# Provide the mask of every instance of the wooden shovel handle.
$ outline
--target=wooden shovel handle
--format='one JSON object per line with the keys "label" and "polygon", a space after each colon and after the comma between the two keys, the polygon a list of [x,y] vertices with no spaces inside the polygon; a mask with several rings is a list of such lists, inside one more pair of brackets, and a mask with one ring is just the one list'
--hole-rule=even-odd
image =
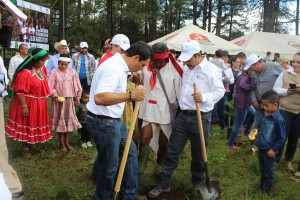
{"label": "wooden shovel handle", "polygon": [[[202,119],[200,109],[200,103],[194,102],[196,103],[196,107],[198,123],[200,138],[201,146],[202,150],[202,154],[203,160],[206,164],[207,162],[207,156],[205,140],[203,130]],[[194,89],[194,93],[198,92],[197,91],[197,86],[195,82],[193,85]]]}
{"label": "wooden shovel handle", "polygon": [[130,146],[132,139],[133,134],[137,117],[138,117],[138,112],[140,107],[141,101],[137,101],[135,105],[135,107],[134,111],[131,125],[129,130],[123,154],[122,159],[120,166],[116,183],[114,190],[117,194],[120,190],[120,188],[123,176],[126,163]]}

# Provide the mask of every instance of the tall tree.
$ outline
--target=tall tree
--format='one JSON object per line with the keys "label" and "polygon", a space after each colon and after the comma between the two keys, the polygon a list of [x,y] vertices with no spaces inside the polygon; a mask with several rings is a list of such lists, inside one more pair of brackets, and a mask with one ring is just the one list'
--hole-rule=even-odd
{"label": "tall tree", "polygon": [[263,15],[263,31],[266,32],[275,32],[276,23],[278,22],[279,8],[279,4],[280,0],[264,0],[263,3],[264,12]]}
{"label": "tall tree", "polygon": [[299,0],[297,0],[296,7],[296,18],[295,23],[296,35],[300,34],[299,33]]}
{"label": "tall tree", "polygon": [[221,30],[222,16],[222,12],[223,0],[219,0],[218,2],[217,9],[218,11],[217,12],[216,27],[216,35],[219,36],[221,35]]}

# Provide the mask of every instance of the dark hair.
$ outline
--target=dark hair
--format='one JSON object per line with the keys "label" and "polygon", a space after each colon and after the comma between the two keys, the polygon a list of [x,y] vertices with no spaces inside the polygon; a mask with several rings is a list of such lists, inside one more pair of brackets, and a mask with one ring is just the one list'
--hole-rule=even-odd
{"label": "dark hair", "polygon": [[271,55],[271,52],[269,50],[266,54],[267,56]]}
{"label": "dark hair", "polygon": [[[25,59],[17,68],[13,77],[13,80],[15,80],[19,72],[20,72],[25,69],[31,69],[33,67],[34,63],[38,61],[48,57],[48,55],[47,51],[41,48],[35,48],[32,52],[32,54]],[[43,53],[40,55],[38,54]]]}
{"label": "dark hair", "polygon": [[279,97],[277,93],[275,91],[271,90],[272,91],[268,91],[264,93],[261,97],[262,100],[264,100],[268,101],[273,104],[276,103],[278,103],[279,99]]}
{"label": "dark hair", "polygon": [[275,53],[274,56],[276,56],[278,59],[280,56],[280,54],[279,53]]}
{"label": "dark hair", "polygon": [[27,44],[23,43],[19,45],[18,52],[20,52],[20,50],[21,50],[23,46],[27,46]]}
{"label": "dark hair", "polygon": [[223,51],[221,50],[217,50],[215,53],[215,55],[219,58],[221,58],[223,55]]}
{"label": "dark hair", "polygon": [[227,50],[223,50],[222,52],[222,56],[229,56],[229,52]]}
{"label": "dark hair", "polygon": [[82,96],[88,94],[90,94],[90,91],[85,89],[82,91]]}
{"label": "dark hair", "polygon": [[161,42],[157,42],[159,43],[155,43],[152,47],[152,49],[153,53],[162,54],[163,54],[167,53],[168,49],[166,44]]}
{"label": "dark hair", "polygon": [[238,58],[246,58],[246,54],[243,52],[239,52],[237,55]]}
{"label": "dark hair", "polygon": [[174,54],[176,54],[176,50],[174,49],[170,49],[170,52]]}
{"label": "dark hair", "polygon": [[125,52],[126,56],[131,57],[137,55],[139,56],[139,61],[144,61],[150,58],[152,61],[153,55],[153,53],[150,46],[146,43],[143,41],[138,41],[129,47]]}
{"label": "dark hair", "polygon": [[236,56],[232,56],[230,59],[230,63],[231,65],[233,61],[234,62],[240,57]]}

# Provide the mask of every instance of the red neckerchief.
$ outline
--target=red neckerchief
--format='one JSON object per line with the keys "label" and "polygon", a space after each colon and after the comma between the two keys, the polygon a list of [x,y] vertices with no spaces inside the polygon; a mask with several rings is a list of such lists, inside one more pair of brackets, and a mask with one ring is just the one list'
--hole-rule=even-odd
{"label": "red neckerchief", "polygon": [[109,58],[113,56],[112,52],[108,50],[107,50],[104,56],[102,56],[104,57],[100,59],[98,63],[98,68],[100,65],[101,64]]}
{"label": "red neckerchief", "polygon": [[152,91],[156,83],[156,71],[150,66],[150,62],[147,67],[147,70],[151,72],[150,81],[149,81],[151,89]]}

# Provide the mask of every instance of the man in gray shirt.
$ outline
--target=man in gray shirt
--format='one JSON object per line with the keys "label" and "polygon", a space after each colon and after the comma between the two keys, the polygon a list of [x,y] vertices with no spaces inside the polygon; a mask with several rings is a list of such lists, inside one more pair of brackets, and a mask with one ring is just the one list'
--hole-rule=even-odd
{"label": "man in gray shirt", "polygon": [[253,54],[246,58],[246,63],[245,67],[249,66],[253,70],[252,75],[252,80],[256,86],[256,89],[251,93],[252,103],[252,104],[256,111],[255,114],[254,127],[258,129],[259,129],[261,124],[261,120],[264,115],[263,104],[262,106],[261,100],[261,96],[266,92],[272,90],[276,80],[281,73],[282,69],[278,63],[272,62],[263,62],[261,58],[254,54]]}

